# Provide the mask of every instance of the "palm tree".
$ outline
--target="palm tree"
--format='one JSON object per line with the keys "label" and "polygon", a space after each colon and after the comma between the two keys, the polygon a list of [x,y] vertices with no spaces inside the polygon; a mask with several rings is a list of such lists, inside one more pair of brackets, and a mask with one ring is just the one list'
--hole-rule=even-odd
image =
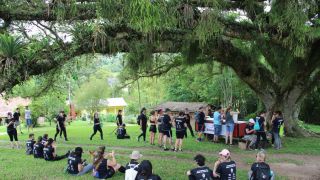
{"label": "palm tree", "polygon": [[0,65],[4,73],[9,71],[11,66],[15,64],[16,64],[17,60],[23,49],[23,45],[21,40],[22,39],[11,36],[8,34],[1,34],[0,37]]}

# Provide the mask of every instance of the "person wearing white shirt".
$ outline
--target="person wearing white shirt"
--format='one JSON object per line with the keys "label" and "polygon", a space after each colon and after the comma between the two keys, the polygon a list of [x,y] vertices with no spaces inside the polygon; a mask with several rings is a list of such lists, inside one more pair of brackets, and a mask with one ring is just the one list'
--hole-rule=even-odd
{"label": "person wearing white shirt", "polygon": [[31,117],[31,109],[30,111],[27,105],[25,108],[25,119],[27,124],[28,132],[29,132],[30,127],[32,132],[33,130],[33,125]]}

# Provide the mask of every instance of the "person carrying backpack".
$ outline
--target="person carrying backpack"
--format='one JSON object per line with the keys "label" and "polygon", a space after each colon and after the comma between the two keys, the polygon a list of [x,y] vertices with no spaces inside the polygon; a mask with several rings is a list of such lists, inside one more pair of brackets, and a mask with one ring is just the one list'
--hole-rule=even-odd
{"label": "person carrying backpack", "polygon": [[260,115],[256,117],[255,120],[254,130],[256,131],[257,138],[255,146],[255,149],[258,149],[260,143],[261,137],[262,139],[262,143],[261,148],[263,149],[261,149],[262,151],[265,147],[266,142],[267,144],[267,139],[265,129],[265,118],[266,112],[264,111],[262,111],[258,114]]}
{"label": "person carrying backpack", "polygon": [[272,121],[272,132],[274,140],[274,147],[277,151],[278,150],[282,147],[280,136],[280,128],[282,125],[284,121],[282,117],[282,112],[280,111],[275,111],[272,117],[271,123]]}
{"label": "person carrying backpack", "polygon": [[137,175],[138,175],[139,169],[139,163],[138,161],[142,156],[139,151],[133,151],[131,155],[130,154],[130,159],[131,159],[129,163],[126,165],[125,176],[125,180],[135,180]]}
{"label": "person carrying backpack", "polygon": [[270,166],[266,163],[265,162],[266,158],[266,154],[262,151],[261,151],[257,153],[256,158],[256,162],[252,164],[251,169],[248,173],[248,179],[251,180],[274,180],[275,175],[274,174],[272,170],[271,172]]}

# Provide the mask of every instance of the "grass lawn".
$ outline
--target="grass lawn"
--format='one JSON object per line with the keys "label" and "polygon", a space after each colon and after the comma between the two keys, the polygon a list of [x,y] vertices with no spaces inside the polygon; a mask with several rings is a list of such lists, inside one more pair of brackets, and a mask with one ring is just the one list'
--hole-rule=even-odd
{"label": "grass lawn", "polygon": [[[225,144],[213,144],[209,142],[196,143],[194,139],[190,137],[184,141],[184,153],[166,152],[162,151],[156,146],[152,146],[135,140],[140,131],[137,125],[127,126],[127,131],[131,136],[131,140],[117,140],[114,134],[110,134],[115,127],[113,124],[105,124],[103,128],[105,140],[101,141],[98,132],[92,141],[89,140],[93,127],[86,122],[73,122],[71,126],[67,126],[68,137],[70,141],[67,142],[57,137],[58,154],[63,154],[68,150],[74,149],[77,146],[82,146],[85,151],[83,159],[89,159],[88,150],[92,150],[101,145],[105,145],[109,151],[115,150],[117,159],[119,163],[125,165],[129,160],[128,155],[137,147],[143,155],[143,159],[148,159],[153,163],[154,173],[159,175],[165,180],[179,180],[188,179],[185,175],[186,171],[196,166],[191,159],[198,153],[203,153],[207,159],[207,165],[212,168],[214,162],[217,158],[217,154],[221,149],[225,148]],[[82,177],[74,177],[63,173],[63,170],[66,165],[66,160],[62,160],[58,162],[48,162],[25,155],[25,149],[10,149],[5,127],[1,125],[0,130],[0,169],[1,179],[89,179],[93,178],[88,174]],[[299,154],[320,155],[320,146],[319,139],[313,138],[304,139],[292,138],[284,138],[284,147],[281,151],[268,150],[268,153],[282,153]],[[55,132],[55,125],[50,126],[36,128],[34,131],[36,137],[45,133],[48,133],[50,137],[53,137]],[[246,159],[245,162],[250,163],[254,161],[254,153],[240,150],[236,145],[229,148],[232,153],[242,154],[245,156],[251,155],[252,159]],[[243,169],[237,168],[237,179],[245,180],[248,169]],[[19,136],[19,140],[24,144],[27,137],[26,129],[24,129],[24,134]],[[111,179],[124,179],[124,175],[118,173]],[[280,177],[276,179],[286,179],[286,177]]]}

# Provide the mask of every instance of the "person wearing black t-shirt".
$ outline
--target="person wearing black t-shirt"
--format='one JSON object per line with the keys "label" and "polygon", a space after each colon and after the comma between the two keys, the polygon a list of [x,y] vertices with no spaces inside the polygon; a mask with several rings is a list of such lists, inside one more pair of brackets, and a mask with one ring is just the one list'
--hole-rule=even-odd
{"label": "person wearing black t-shirt", "polygon": [[246,126],[245,131],[245,135],[242,139],[246,141],[246,148],[247,150],[251,150],[252,149],[254,144],[256,143],[256,139],[257,139],[256,137],[254,128],[255,120],[251,118]]}
{"label": "person wearing black t-shirt", "polygon": [[125,127],[127,126],[123,123],[117,130],[117,139],[130,139],[130,136],[128,135]]}
{"label": "person wearing black t-shirt", "polygon": [[14,121],[15,119],[16,127],[19,127],[21,135],[22,133],[23,135],[21,128],[20,115],[21,117],[20,110],[19,108],[16,108],[16,110],[13,115]]}
{"label": "person wearing black t-shirt", "polygon": [[95,112],[94,115],[94,124],[93,129],[94,131],[90,138],[91,141],[93,137],[96,133],[98,132],[96,131],[99,131],[101,139],[102,141],[103,139],[103,132],[102,130],[100,121],[98,112]]}
{"label": "person wearing black t-shirt", "polygon": [[179,112],[179,116],[175,118],[174,122],[176,129],[176,138],[175,147],[175,151],[182,151],[182,147],[183,139],[185,135],[186,127],[186,120],[184,116],[184,112]]}
{"label": "person wearing black t-shirt", "polygon": [[93,170],[93,165],[91,164],[86,164],[86,160],[82,160],[81,157],[82,157],[83,149],[80,147],[76,147],[74,152],[69,155],[68,160],[67,172],[72,175],[75,175],[80,176],[85,174]]}
{"label": "person wearing black t-shirt", "polygon": [[49,138],[47,143],[43,149],[44,159],[47,161],[56,161],[61,160],[67,157],[68,157],[69,153],[68,151],[65,155],[61,156],[58,156],[56,153],[56,146],[54,140],[51,138]]}
{"label": "person wearing black t-shirt", "polygon": [[131,155],[130,156],[130,162],[126,164],[125,169],[126,167],[126,173],[125,177],[127,178],[127,176],[130,177],[132,177],[132,174],[129,172],[132,170],[136,171],[138,174],[139,170],[139,163],[138,161],[142,156],[139,151],[133,151]]}
{"label": "person wearing black t-shirt", "polygon": [[136,178],[136,180],[161,180],[160,176],[159,176],[155,174],[153,174],[152,165],[150,161],[148,160],[144,160],[140,163],[139,168],[140,171]]}
{"label": "person wearing black t-shirt", "polygon": [[44,134],[42,138],[41,144],[42,143],[44,145],[46,145],[48,141],[48,134]]}
{"label": "person wearing black t-shirt", "polygon": [[30,134],[29,135],[29,140],[26,141],[26,154],[28,155],[32,155],[33,154],[33,150],[34,144],[37,142],[35,141],[34,140],[34,134],[32,133]]}
{"label": "person wearing black t-shirt", "polygon": [[282,112],[280,111],[276,111],[273,115],[271,122],[272,124],[272,132],[274,140],[274,148],[278,150],[279,149],[282,147],[280,135],[279,132],[280,134],[280,128],[282,125],[284,121],[282,117]]}
{"label": "person wearing black t-shirt", "polygon": [[189,180],[212,180],[214,178],[213,175],[213,171],[205,165],[205,157],[200,154],[199,154],[194,157],[194,161],[197,163],[198,167],[194,169],[188,171],[187,173]]}
{"label": "person wearing black t-shirt", "polygon": [[142,108],[142,109],[138,118],[138,119],[140,122],[140,126],[142,133],[138,136],[138,140],[139,142],[141,137],[143,137],[144,142],[146,142],[146,137],[147,123],[146,108]]}
{"label": "person wearing black t-shirt", "polygon": [[161,109],[159,109],[158,112],[157,120],[158,128],[158,133],[159,131],[158,138],[158,144],[160,148],[162,147],[163,143],[163,116],[164,118],[163,114],[163,110]]}
{"label": "person wearing black t-shirt", "polygon": [[266,112],[264,111],[262,111],[258,114],[260,115],[256,117],[255,122],[258,122],[260,127],[260,129],[258,130],[256,130],[257,140],[255,145],[255,149],[259,149],[258,148],[262,137],[262,144],[261,146],[263,150],[265,147],[266,142],[267,144],[267,139],[265,129],[265,118]]}
{"label": "person wearing black t-shirt", "polygon": [[66,117],[66,116],[63,111],[60,111],[59,115],[56,118],[57,124],[56,129],[56,133],[54,137],[55,142],[56,140],[56,138],[60,131],[60,134],[62,131],[66,142],[67,141],[68,141],[66,129],[65,125]]}
{"label": "person wearing black t-shirt", "polygon": [[[93,176],[100,179],[106,179],[110,178],[118,171],[124,173],[125,173],[125,167],[124,167],[119,164],[117,164],[117,162],[115,158],[115,155],[114,150],[113,152],[106,155],[105,152],[105,146],[101,146],[98,150],[95,155],[93,164],[94,170]],[[104,158],[106,157],[110,158],[108,159]]]}
{"label": "person wearing black t-shirt", "polygon": [[16,120],[12,117],[12,113],[10,112],[9,111],[7,117],[5,121],[7,125],[7,133],[9,136],[10,140],[10,144],[12,148],[14,148],[13,141],[14,139],[15,141],[16,148],[19,148],[18,135],[17,136],[16,124]]}
{"label": "person wearing black t-shirt", "polygon": [[[188,108],[187,109],[186,107],[185,111],[184,115],[185,113],[186,124],[190,132],[192,137],[194,137],[194,133],[190,122],[191,120],[191,119]],[[185,132],[185,136],[187,139],[187,129]]]}
{"label": "person wearing black t-shirt", "polygon": [[266,153],[265,155],[264,151],[261,151],[257,153],[256,158],[256,162],[252,164],[250,171],[248,173],[248,179],[251,180],[259,180],[263,179],[268,180],[274,180],[275,178],[275,176],[269,165],[265,162],[266,158]]}
{"label": "person wearing black t-shirt", "polygon": [[[171,132],[172,123],[171,125],[172,121],[170,115],[171,110],[167,108],[165,111],[162,122],[163,136],[163,147],[165,151],[169,150],[166,145],[167,145],[167,140],[169,141],[169,145],[172,146],[172,131]],[[173,147],[170,148],[173,150],[174,150]]]}
{"label": "person wearing black t-shirt", "polygon": [[37,140],[37,142],[38,143],[34,144],[33,151],[34,158],[44,158],[43,154],[43,150],[44,146],[42,143],[42,138],[43,140],[42,136],[39,136]]}
{"label": "person wearing black t-shirt", "polygon": [[214,169],[214,174],[213,172],[214,177],[219,177],[220,180],[236,180],[236,164],[235,162],[231,160],[231,155],[229,151],[230,150],[224,149],[219,153],[219,160],[215,162]]}
{"label": "person wearing black t-shirt", "polygon": [[204,125],[205,121],[205,114],[203,108],[204,107],[200,107],[199,109],[198,120],[197,125],[198,123],[198,137],[197,141],[202,141],[202,136],[203,132],[205,129]]}
{"label": "person wearing black t-shirt", "polygon": [[122,115],[122,110],[118,110],[118,113],[116,117],[117,126],[121,126],[123,124]]}

